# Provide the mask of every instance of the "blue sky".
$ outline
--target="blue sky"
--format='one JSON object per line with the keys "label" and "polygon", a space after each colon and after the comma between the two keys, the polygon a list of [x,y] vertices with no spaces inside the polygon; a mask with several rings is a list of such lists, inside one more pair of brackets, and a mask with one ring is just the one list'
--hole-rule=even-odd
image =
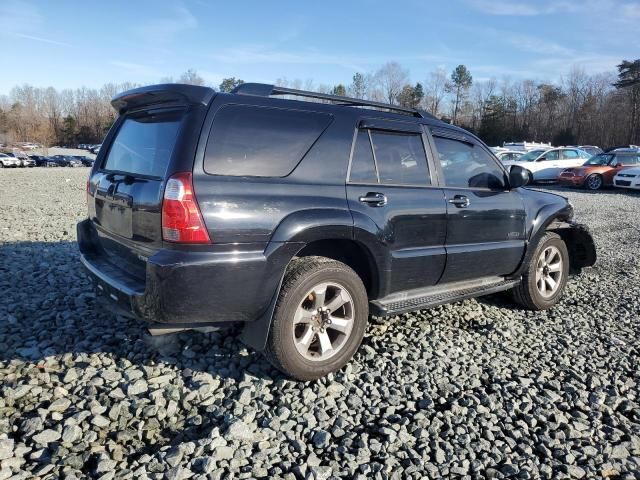
{"label": "blue sky", "polygon": [[326,84],[349,83],[354,71],[370,72],[393,59],[409,69],[413,81],[424,81],[432,70],[439,67],[450,70],[460,63],[467,65],[475,79],[528,78],[557,81],[575,64],[592,73],[612,71],[620,60],[640,57],[640,0],[552,0],[530,1],[519,0],[377,1],[353,0],[313,2],[246,1],[228,2],[189,0],[172,2],[139,0],[73,1],[0,0],[0,94],[7,93],[13,85],[26,83],[59,88],[98,87],[107,82],[155,83],[164,77],[175,76],[192,67],[209,83],[216,86],[222,77],[235,76],[248,81],[271,82],[280,77],[313,81]]}

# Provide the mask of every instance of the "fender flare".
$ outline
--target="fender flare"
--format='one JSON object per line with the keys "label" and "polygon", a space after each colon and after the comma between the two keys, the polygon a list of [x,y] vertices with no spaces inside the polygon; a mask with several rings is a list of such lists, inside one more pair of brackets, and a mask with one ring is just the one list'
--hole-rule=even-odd
{"label": "fender flare", "polygon": [[530,261],[540,240],[548,230],[558,233],[565,241],[570,254],[572,272],[577,273],[584,267],[594,266],[597,256],[594,241],[587,226],[572,221],[573,213],[573,206],[567,204],[558,210],[557,205],[547,205],[540,209],[531,224],[526,245],[526,250],[518,269],[512,274],[507,277],[511,279],[520,278]]}
{"label": "fender flare", "polygon": [[309,243],[320,240],[353,240],[353,221],[349,209],[341,209],[323,208],[297,211],[283,219],[275,230],[265,251],[265,255],[269,257],[283,245],[296,246],[287,255],[281,269],[278,282],[270,303],[266,310],[256,320],[245,323],[240,338],[244,343],[258,351],[263,351],[266,345],[270,328],[278,297],[288,267],[292,259]]}

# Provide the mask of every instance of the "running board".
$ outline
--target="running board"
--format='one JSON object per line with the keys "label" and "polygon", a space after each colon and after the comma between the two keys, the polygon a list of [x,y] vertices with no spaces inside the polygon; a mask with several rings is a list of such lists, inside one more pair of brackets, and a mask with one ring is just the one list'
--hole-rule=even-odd
{"label": "running board", "polygon": [[521,279],[506,280],[502,277],[488,277],[476,280],[456,282],[424,288],[394,293],[380,299],[370,302],[370,313],[375,316],[384,316],[429,308],[470,298],[494,293],[510,289],[519,283]]}

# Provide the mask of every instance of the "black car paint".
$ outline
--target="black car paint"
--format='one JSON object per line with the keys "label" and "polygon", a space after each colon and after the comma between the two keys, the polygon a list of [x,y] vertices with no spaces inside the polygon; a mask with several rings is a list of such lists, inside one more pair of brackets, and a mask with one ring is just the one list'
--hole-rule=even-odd
{"label": "black car paint", "polygon": [[[89,186],[89,218],[78,224],[78,238],[83,261],[97,283],[123,306],[146,320],[171,324],[186,324],[243,321],[255,326],[253,345],[263,344],[280,284],[291,259],[306,246],[318,241],[352,241],[368,257],[374,279],[369,291],[371,301],[392,293],[452,281],[486,275],[518,276],[528,255],[535,247],[536,235],[553,222],[568,222],[571,209],[562,197],[521,188],[496,191],[443,187],[429,127],[447,128],[459,132],[484,149],[483,143],[463,130],[429,118],[408,118],[404,115],[334,105],[256,96],[216,93],[204,87],[162,85],[127,91],[112,102],[121,115],[106,137],[91,171]],[[215,176],[203,172],[203,160],[209,133],[217,110],[231,103],[317,111],[333,114],[334,120],[289,176],[281,178]],[[411,187],[349,184],[346,180],[354,133],[362,120],[384,122],[412,122],[423,131],[424,142],[433,176],[433,186]],[[103,164],[118,128],[127,114],[148,109],[184,109],[184,120],[164,179],[104,170]],[[161,241],[160,214],[165,179],[176,172],[193,171],[194,190],[212,243],[204,245],[181,245]],[[388,206],[377,208],[358,202],[358,196],[383,189],[389,200]],[[457,208],[447,200],[462,193],[470,198],[470,208]]]}

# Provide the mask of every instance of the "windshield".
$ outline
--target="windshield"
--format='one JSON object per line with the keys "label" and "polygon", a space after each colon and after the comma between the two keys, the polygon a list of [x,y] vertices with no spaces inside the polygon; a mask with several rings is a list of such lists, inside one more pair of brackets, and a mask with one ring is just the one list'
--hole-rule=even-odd
{"label": "windshield", "polygon": [[603,165],[608,165],[613,158],[613,155],[609,154],[600,154],[592,157],[583,164],[584,166]]}
{"label": "windshield", "polygon": [[518,158],[519,163],[520,162],[525,161],[530,161],[528,162],[534,161],[542,154],[546,151],[544,150],[533,150]]}

